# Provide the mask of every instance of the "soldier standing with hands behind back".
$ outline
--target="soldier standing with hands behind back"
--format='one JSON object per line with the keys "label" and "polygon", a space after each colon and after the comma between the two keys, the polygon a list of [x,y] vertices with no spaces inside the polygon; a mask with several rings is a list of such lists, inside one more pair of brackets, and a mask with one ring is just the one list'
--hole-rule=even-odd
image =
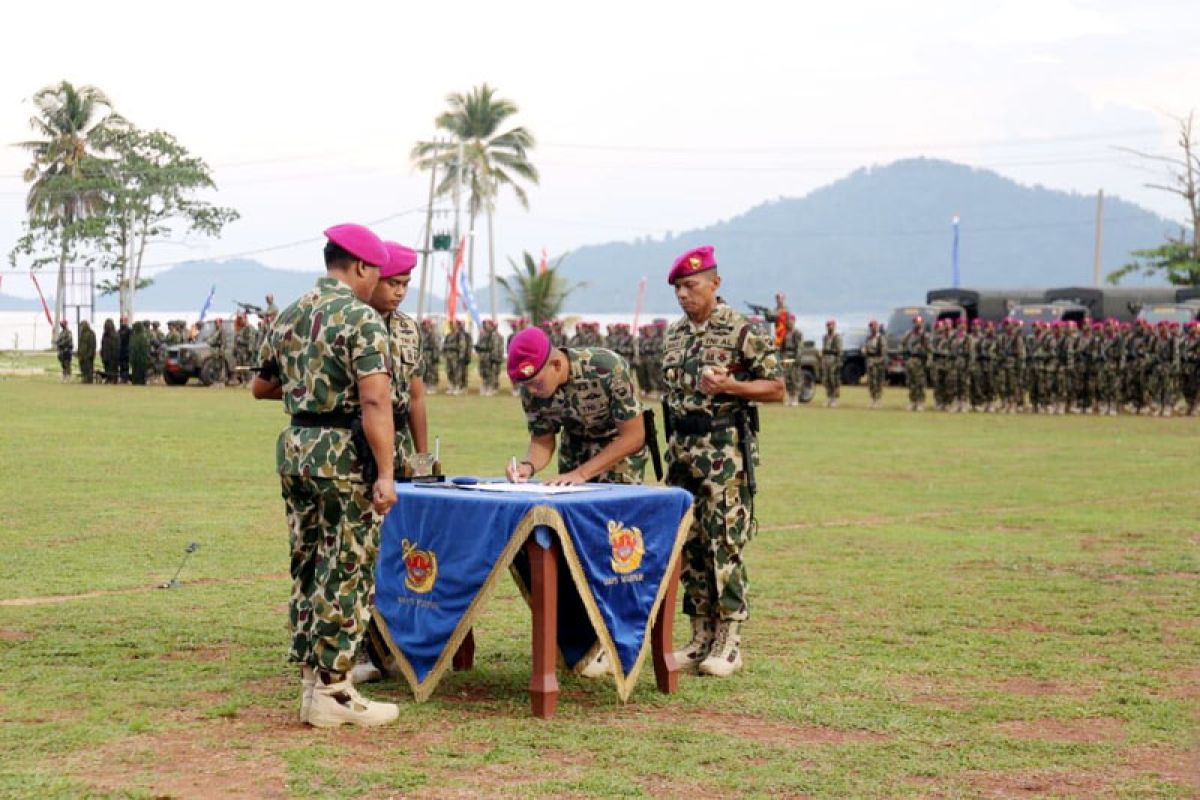
{"label": "soldier standing with hands behind back", "polygon": [[726,678],[743,666],[739,627],[748,617],[748,582],[742,551],[754,532],[753,510],[756,414],[753,402],[781,402],[785,396],[785,384],[772,336],[759,331],[716,295],[721,283],[712,247],[707,246],[686,252],[675,261],[667,279],[685,316],[671,325],[666,333],[663,372],[666,390],[664,405],[668,471],[666,483],[689,490],[695,498],[693,523],[684,546],[682,574],[684,613],[691,618],[692,640],[673,655],[679,667]]}
{"label": "soldier standing with hands behind back", "polygon": [[822,341],[822,371],[827,400],[826,406],[832,408],[837,407],[840,394],[842,355],[842,337],[836,330],[836,321],[831,319],[826,322],[826,332]]}
{"label": "soldier standing with hands behind back", "polygon": [[388,262],[387,250],[377,236],[363,226],[348,224],[327,228],[324,258],[327,272],[310,291],[282,311],[268,333],[260,351],[260,370],[251,387],[257,399],[281,399],[292,420],[279,436],[276,453],[291,542],[292,595],[288,606],[292,637],[288,659],[301,665],[301,721],[318,728],[346,724],[369,726],[386,724],[398,718],[398,706],[370,701],[360,695],[349,678],[354,656],[366,629],[381,517],[396,502],[393,467],[394,435],[388,332],[378,314],[366,304]]}

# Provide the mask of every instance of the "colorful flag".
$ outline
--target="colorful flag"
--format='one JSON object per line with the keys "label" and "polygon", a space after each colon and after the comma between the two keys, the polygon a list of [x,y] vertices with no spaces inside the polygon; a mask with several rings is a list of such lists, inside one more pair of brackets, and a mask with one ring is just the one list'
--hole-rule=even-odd
{"label": "colorful flag", "polygon": [[202,307],[199,315],[198,324],[203,323],[207,314],[211,307],[215,295],[216,285],[214,284],[211,288],[209,293]]}
{"label": "colorful flag", "polygon": [[466,308],[478,329],[482,329],[482,323],[472,290],[468,282],[467,271],[459,269],[458,274],[459,290]]}
{"label": "colorful flag", "polygon": [[466,240],[464,236],[460,241],[453,266],[450,273],[447,297],[447,314],[448,320],[453,323],[456,319],[458,291],[458,278],[464,259]]}
{"label": "colorful flag", "polygon": [[539,274],[543,274],[547,271],[548,267],[548,256],[546,248],[543,248],[541,254],[541,259],[539,265]]}

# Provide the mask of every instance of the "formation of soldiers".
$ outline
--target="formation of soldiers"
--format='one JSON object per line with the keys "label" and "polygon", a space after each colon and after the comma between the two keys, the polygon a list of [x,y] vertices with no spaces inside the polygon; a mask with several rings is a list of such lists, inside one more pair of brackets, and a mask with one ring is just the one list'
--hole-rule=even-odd
{"label": "formation of soldiers", "polygon": [[1114,320],[1080,324],[1073,322],[1035,322],[1029,331],[1020,321],[1010,318],[998,324],[979,320],[938,322],[930,333],[919,316],[901,341],[911,411],[922,411],[929,391],[934,409],[948,412],[1142,414],[1169,416],[1180,412],[1195,416],[1200,410],[1200,322],[1184,326],[1167,320],[1154,325],[1145,322],[1123,323]]}

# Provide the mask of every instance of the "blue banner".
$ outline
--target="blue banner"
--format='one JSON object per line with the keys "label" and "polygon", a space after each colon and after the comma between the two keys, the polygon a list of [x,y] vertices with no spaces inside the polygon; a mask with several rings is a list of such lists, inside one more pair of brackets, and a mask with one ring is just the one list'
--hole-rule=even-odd
{"label": "blue banner", "polygon": [[383,521],[381,549],[376,572],[375,612],[391,651],[419,701],[428,697],[447,668],[502,571],[515,563],[514,575],[529,574],[521,547],[532,534],[544,544],[557,535],[562,552],[559,588],[559,645],[566,663],[578,662],[598,640],[613,662],[618,695],[626,700],[648,652],[650,628],[690,522],[691,495],[679,489],[604,486],[588,492],[555,495],[505,494],[474,489],[433,488],[410,484],[398,486],[398,503]]}
{"label": "blue banner", "polygon": [[209,293],[200,311],[199,316],[198,323],[203,323],[207,314],[210,309],[215,295],[216,285],[214,284],[211,288]]}
{"label": "blue banner", "polygon": [[468,282],[466,269],[460,269],[458,277],[459,283],[459,291],[468,311],[474,322],[477,330],[482,328],[482,323],[480,314],[477,307],[473,292]]}

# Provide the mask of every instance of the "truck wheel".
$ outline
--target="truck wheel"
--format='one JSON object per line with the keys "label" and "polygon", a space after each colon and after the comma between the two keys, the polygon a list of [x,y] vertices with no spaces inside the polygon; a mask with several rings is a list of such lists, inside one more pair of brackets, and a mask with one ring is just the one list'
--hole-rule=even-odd
{"label": "truck wheel", "polygon": [[202,364],[199,376],[201,383],[207,387],[215,383],[223,382],[224,377],[223,372],[223,365],[218,358],[210,358]]}
{"label": "truck wheel", "polygon": [[804,403],[810,403],[816,394],[816,382],[815,375],[810,371],[806,370],[802,370],[797,395],[799,402]]}
{"label": "truck wheel", "polygon": [[188,381],[188,376],[185,374],[177,374],[170,372],[164,372],[163,377],[166,384],[172,386],[180,386],[185,385]]}

